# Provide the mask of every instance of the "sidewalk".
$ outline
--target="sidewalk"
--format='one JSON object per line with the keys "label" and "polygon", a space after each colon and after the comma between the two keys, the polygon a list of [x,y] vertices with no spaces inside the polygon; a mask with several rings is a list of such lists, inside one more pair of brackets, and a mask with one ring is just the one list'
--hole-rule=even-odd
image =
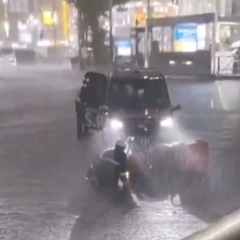
{"label": "sidewalk", "polygon": [[240,75],[226,75],[220,74],[222,75],[194,75],[190,76],[190,75],[185,76],[181,75],[166,75],[166,77],[168,80],[172,80],[191,81],[206,81],[223,80],[240,80]]}

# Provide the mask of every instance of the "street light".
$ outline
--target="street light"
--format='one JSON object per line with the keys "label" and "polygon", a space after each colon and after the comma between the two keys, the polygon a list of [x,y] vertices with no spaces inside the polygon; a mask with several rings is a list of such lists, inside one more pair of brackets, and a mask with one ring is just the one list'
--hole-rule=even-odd
{"label": "street light", "polygon": [[212,70],[214,75],[216,71],[216,68],[215,56],[216,48],[216,36],[218,20],[218,10],[219,6],[218,4],[218,0],[214,0],[213,6],[214,10],[213,8],[214,16],[214,21],[212,25],[212,34],[211,38],[212,38],[211,44],[211,48],[210,51],[211,49],[212,63]]}
{"label": "street light", "polygon": [[9,34],[10,28],[8,18],[8,0],[3,0],[4,8],[4,28],[6,40],[9,36]]}
{"label": "street light", "polygon": [[52,3],[52,13],[50,14],[52,14],[51,18],[52,16],[53,28],[53,40],[54,56],[56,60],[58,54],[57,53],[57,26],[58,22],[57,9],[57,4],[56,0],[54,0]]}
{"label": "street light", "polygon": [[113,66],[113,13],[112,15],[113,1],[111,0],[109,0],[109,42],[110,52],[110,56],[111,66]]}
{"label": "street light", "polygon": [[145,30],[145,59],[144,64],[147,69],[149,66],[149,27],[148,20],[150,19],[151,15],[150,10],[151,12],[150,0],[147,0],[147,16]]}

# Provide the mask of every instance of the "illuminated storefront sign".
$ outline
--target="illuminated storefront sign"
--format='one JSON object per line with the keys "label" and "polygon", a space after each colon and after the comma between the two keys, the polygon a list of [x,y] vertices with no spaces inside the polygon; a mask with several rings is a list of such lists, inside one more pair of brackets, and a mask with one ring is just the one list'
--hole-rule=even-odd
{"label": "illuminated storefront sign", "polygon": [[195,24],[180,24],[175,27],[174,36],[174,49],[175,51],[186,52],[193,52],[197,50],[200,50],[205,49],[205,45],[206,39],[205,40],[206,34],[206,25],[204,24],[199,25]]}
{"label": "illuminated storefront sign", "polygon": [[42,21],[45,26],[51,26],[56,25],[58,21],[57,14],[56,12],[50,11],[43,11],[42,14]]}
{"label": "illuminated storefront sign", "polygon": [[62,1],[62,22],[63,34],[65,38],[69,37],[69,5],[66,1]]}
{"label": "illuminated storefront sign", "polygon": [[175,27],[174,36],[174,49],[175,51],[192,52],[197,50],[197,25],[195,24],[181,24]]}
{"label": "illuminated storefront sign", "polygon": [[117,39],[119,40],[115,40],[115,44],[114,44],[117,50],[117,55],[120,56],[130,56],[131,54],[131,41],[128,39]]}
{"label": "illuminated storefront sign", "polygon": [[[178,9],[176,5],[171,3],[158,3],[157,5],[151,6],[150,13],[151,18],[162,18],[166,17],[175,16],[177,15],[177,11]],[[146,24],[147,15],[146,6],[141,6],[143,7],[139,7],[135,8],[135,21],[137,21],[139,27],[144,27]]]}

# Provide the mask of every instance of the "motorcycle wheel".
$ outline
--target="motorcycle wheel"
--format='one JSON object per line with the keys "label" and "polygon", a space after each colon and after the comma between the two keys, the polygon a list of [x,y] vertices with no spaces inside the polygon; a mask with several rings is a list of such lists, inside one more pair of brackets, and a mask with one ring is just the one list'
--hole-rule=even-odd
{"label": "motorcycle wheel", "polygon": [[124,186],[118,190],[118,200],[120,200],[120,202],[129,202],[127,201],[131,200],[131,194],[127,186]]}

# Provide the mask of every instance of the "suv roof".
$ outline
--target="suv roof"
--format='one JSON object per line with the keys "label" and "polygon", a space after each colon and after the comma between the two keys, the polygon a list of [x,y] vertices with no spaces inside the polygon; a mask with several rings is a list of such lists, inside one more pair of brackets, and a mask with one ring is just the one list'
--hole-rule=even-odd
{"label": "suv roof", "polygon": [[145,68],[141,69],[126,69],[113,71],[110,75],[111,80],[112,78],[122,80],[131,78],[133,79],[140,80],[138,79],[147,80],[163,80],[165,79],[162,73],[158,70],[150,68]]}

